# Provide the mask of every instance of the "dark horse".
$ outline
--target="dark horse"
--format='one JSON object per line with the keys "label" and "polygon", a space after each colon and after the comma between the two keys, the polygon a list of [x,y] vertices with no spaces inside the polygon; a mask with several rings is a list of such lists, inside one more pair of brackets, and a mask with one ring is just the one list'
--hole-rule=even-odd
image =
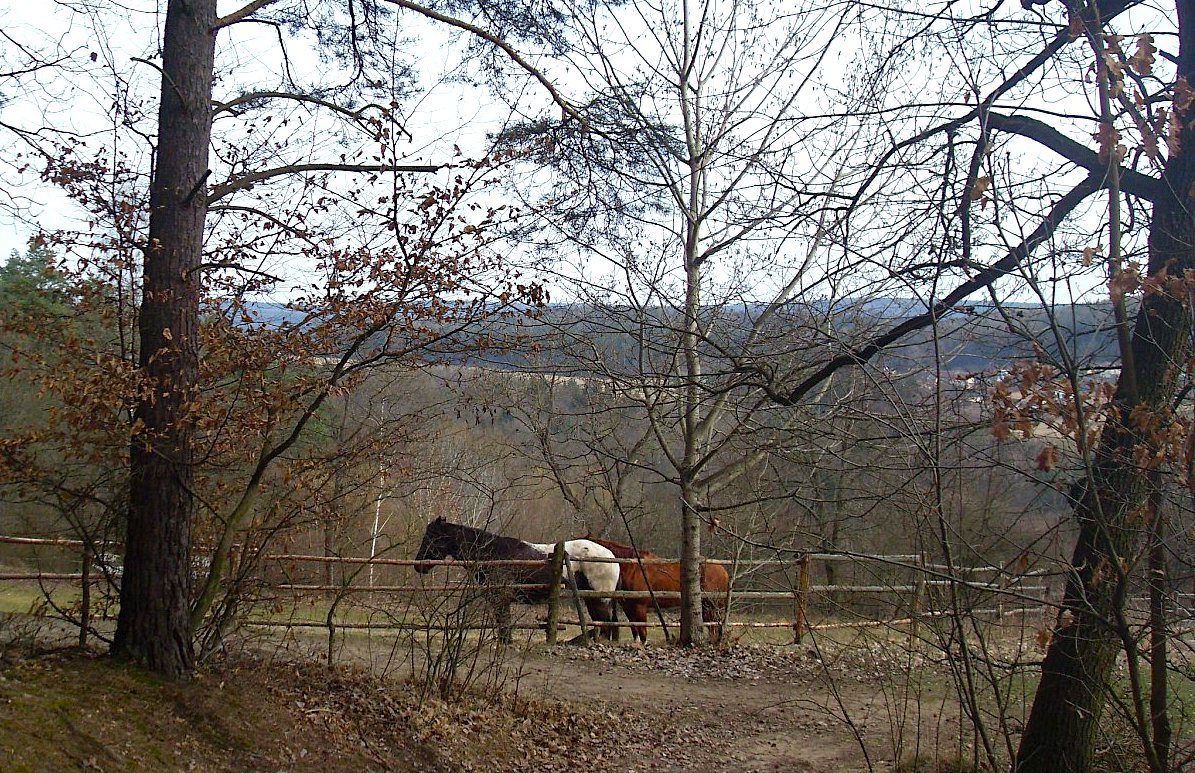
{"label": "dark horse", "polygon": [[[487,597],[493,607],[502,642],[510,643],[513,639],[510,606],[511,602],[540,603],[548,600],[553,579],[553,574],[548,554],[519,539],[495,534],[474,527],[448,522],[441,516],[428,524],[415,560],[419,562],[439,560],[450,557],[461,561],[476,562],[508,560],[529,560],[543,562],[537,565],[495,566],[471,567],[474,578],[487,589]],[[611,605],[600,599],[586,599],[586,605],[595,623],[611,622]],[[584,573],[579,569],[574,573],[579,589],[592,589]],[[415,568],[422,575],[434,567],[425,563],[416,563]],[[511,588],[511,585],[542,585],[538,588]]]}
{"label": "dark horse", "polygon": [[[703,622],[708,623],[709,638],[715,642],[720,641],[730,575],[722,564],[703,562],[701,566],[702,612]],[[629,591],[655,591],[680,592],[680,562],[663,563],[620,563],[622,589]],[[646,620],[652,598],[629,598],[621,600],[624,611],[631,624],[634,638],[646,643]],[[634,558],[653,559],[658,557],[651,551],[588,535],[584,538],[608,548],[619,558]],[[678,597],[655,597],[655,602],[660,607],[672,608],[681,605]]]}

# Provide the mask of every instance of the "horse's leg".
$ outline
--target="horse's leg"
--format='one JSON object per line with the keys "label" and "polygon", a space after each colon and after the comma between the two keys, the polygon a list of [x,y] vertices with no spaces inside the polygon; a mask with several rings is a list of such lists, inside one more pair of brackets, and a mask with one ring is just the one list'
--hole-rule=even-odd
{"label": "horse's leg", "polygon": [[609,621],[609,613],[606,607],[606,603],[602,599],[588,598],[585,601],[585,605],[591,619],[594,624],[594,638],[607,638],[608,634],[608,626],[604,624]]}
{"label": "horse's leg", "polygon": [[722,615],[719,609],[712,600],[706,599],[702,599],[702,612],[703,622],[714,624],[707,627],[707,631],[710,641],[715,644],[720,643],[722,635]]}
{"label": "horse's leg", "polygon": [[[591,620],[594,624],[594,639],[610,639],[610,628],[608,624],[611,619],[611,605],[609,599],[593,598],[585,598],[584,602]],[[597,590],[584,571],[578,571],[575,575],[577,585],[579,590]]]}
{"label": "horse's leg", "polygon": [[598,637],[607,641],[617,640],[617,627],[609,624],[617,621],[616,606],[612,599],[603,598],[589,600],[595,603],[587,607],[591,617],[594,622]]}
{"label": "horse's leg", "polygon": [[[584,604],[594,625],[594,640],[608,638],[609,625],[605,625],[610,619],[608,600],[597,598],[585,598]],[[596,590],[591,582],[584,572],[578,572],[576,576],[579,590]]]}
{"label": "horse's leg", "polygon": [[[617,608],[618,604],[614,598],[605,598],[601,600],[606,619],[610,624],[605,625],[604,638],[610,641],[619,641],[619,635]],[[611,592],[617,591],[621,586],[620,571],[616,565],[606,565],[604,569],[613,571],[607,571],[603,579],[603,586]]]}
{"label": "horse's leg", "polygon": [[[634,618],[634,608],[635,604],[633,599],[622,599],[612,603],[616,604],[620,604],[623,610],[624,616],[628,623],[633,622]],[[632,641],[638,641],[638,629],[631,625],[630,630],[632,637]]]}
{"label": "horse's leg", "polygon": [[[618,625],[618,617],[617,610],[619,605],[616,599],[610,597],[603,600],[608,612],[608,619],[612,625],[607,626],[607,639],[611,641],[616,642],[620,640],[620,629]],[[622,571],[620,566],[616,564],[605,564],[604,569],[605,573],[603,583],[611,593],[622,589]]]}
{"label": "horse's leg", "polygon": [[630,622],[636,623],[631,627],[635,639],[641,643],[646,644],[647,638],[647,631],[646,624],[648,613],[648,605],[646,600],[633,600],[623,608]]}
{"label": "horse's leg", "polygon": [[611,621],[614,625],[610,626],[610,639],[615,642],[620,641],[620,627],[617,625],[618,621],[617,611],[618,605],[616,601],[612,599],[609,602],[610,617]]}

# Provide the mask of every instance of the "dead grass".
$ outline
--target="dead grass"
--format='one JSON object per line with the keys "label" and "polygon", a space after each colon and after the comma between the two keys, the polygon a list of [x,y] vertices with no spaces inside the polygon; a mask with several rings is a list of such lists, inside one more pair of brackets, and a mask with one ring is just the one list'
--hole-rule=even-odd
{"label": "dead grass", "polygon": [[238,659],[204,667],[191,679],[169,682],[110,659],[75,653],[19,660],[0,669],[0,755],[6,771],[34,773],[69,770],[147,771],[180,770],[227,771],[440,771],[552,769],[551,760],[570,757],[595,761],[623,742],[615,719],[596,712],[589,714],[558,702],[519,699],[498,703],[477,695],[450,704],[432,700],[418,701],[408,685],[379,679],[361,671],[317,665]]}
{"label": "dead grass", "polygon": [[934,759],[919,756],[905,760],[894,769],[894,773],[975,773],[976,767],[969,761],[964,761],[949,759]]}

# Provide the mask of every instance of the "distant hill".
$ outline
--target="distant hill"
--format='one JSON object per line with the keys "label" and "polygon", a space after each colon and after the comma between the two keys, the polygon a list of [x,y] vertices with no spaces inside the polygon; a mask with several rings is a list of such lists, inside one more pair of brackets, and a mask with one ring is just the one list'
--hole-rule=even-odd
{"label": "distant hill", "polygon": [[[995,372],[1018,360],[1035,357],[1034,344],[1055,359],[1064,348],[1072,359],[1088,367],[1117,367],[1119,356],[1109,303],[1062,305],[1049,313],[1038,304],[963,304],[940,321],[938,347],[944,369],[957,372]],[[491,349],[480,357],[490,366],[511,368],[576,367],[559,348],[563,340],[586,340],[612,362],[623,359],[629,366],[637,357],[638,324],[628,309],[624,317],[617,308],[597,308],[579,304],[553,304],[541,310],[536,318],[519,317],[486,323],[488,336],[533,342],[534,353],[521,346]],[[820,331],[826,342],[820,354],[863,341],[903,320],[926,312],[923,302],[915,299],[886,297],[847,301],[795,304],[783,310],[770,333],[771,346],[777,350],[814,349],[810,333]],[[933,360],[935,349],[931,329],[914,332],[877,358],[877,364],[899,370],[909,370]],[[719,308],[718,329],[728,349],[745,332],[763,306],[741,305]],[[258,324],[270,327],[302,323],[305,314],[280,303],[256,302],[245,305]],[[663,309],[656,313],[657,323],[667,328],[676,312]],[[787,335],[797,346],[783,346]],[[448,360],[464,358],[448,354]]]}
{"label": "distant hill", "polygon": [[[1048,312],[1040,307],[1028,304],[1008,305],[997,308],[989,304],[977,304],[966,306],[941,321],[939,346],[946,369],[965,372],[998,370],[1015,361],[1036,358],[1035,344],[1051,359],[1062,361],[1061,353],[1065,351],[1068,359],[1088,368],[1119,367],[1119,353],[1110,306],[1106,303],[1063,306]],[[932,359],[934,351],[932,331],[924,330],[910,336],[905,344],[885,356],[923,362]]]}
{"label": "distant hill", "polygon": [[297,325],[303,321],[306,315],[302,312],[288,307],[284,304],[268,302],[248,302],[244,304],[246,311],[260,324],[267,327],[279,327],[285,324]]}

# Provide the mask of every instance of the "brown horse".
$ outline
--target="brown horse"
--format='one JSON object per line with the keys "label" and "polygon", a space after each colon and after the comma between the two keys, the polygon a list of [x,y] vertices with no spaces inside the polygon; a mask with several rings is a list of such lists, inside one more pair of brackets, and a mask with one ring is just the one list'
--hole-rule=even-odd
{"label": "brown horse", "polygon": [[[710,623],[709,632],[712,642],[721,641],[722,623],[730,581],[726,568],[720,564],[703,562],[701,566],[702,616],[704,622]],[[680,562],[663,563],[619,563],[622,590],[647,591],[679,592],[680,588]],[[634,598],[620,600],[629,622],[642,624],[631,626],[636,640],[646,642],[646,621],[651,598]],[[585,538],[608,548],[619,558],[658,558],[655,554],[646,549],[637,550],[631,546],[596,537],[589,533]],[[673,608],[681,605],[678,597],[656,597],[655,602],[661,607]]]}

